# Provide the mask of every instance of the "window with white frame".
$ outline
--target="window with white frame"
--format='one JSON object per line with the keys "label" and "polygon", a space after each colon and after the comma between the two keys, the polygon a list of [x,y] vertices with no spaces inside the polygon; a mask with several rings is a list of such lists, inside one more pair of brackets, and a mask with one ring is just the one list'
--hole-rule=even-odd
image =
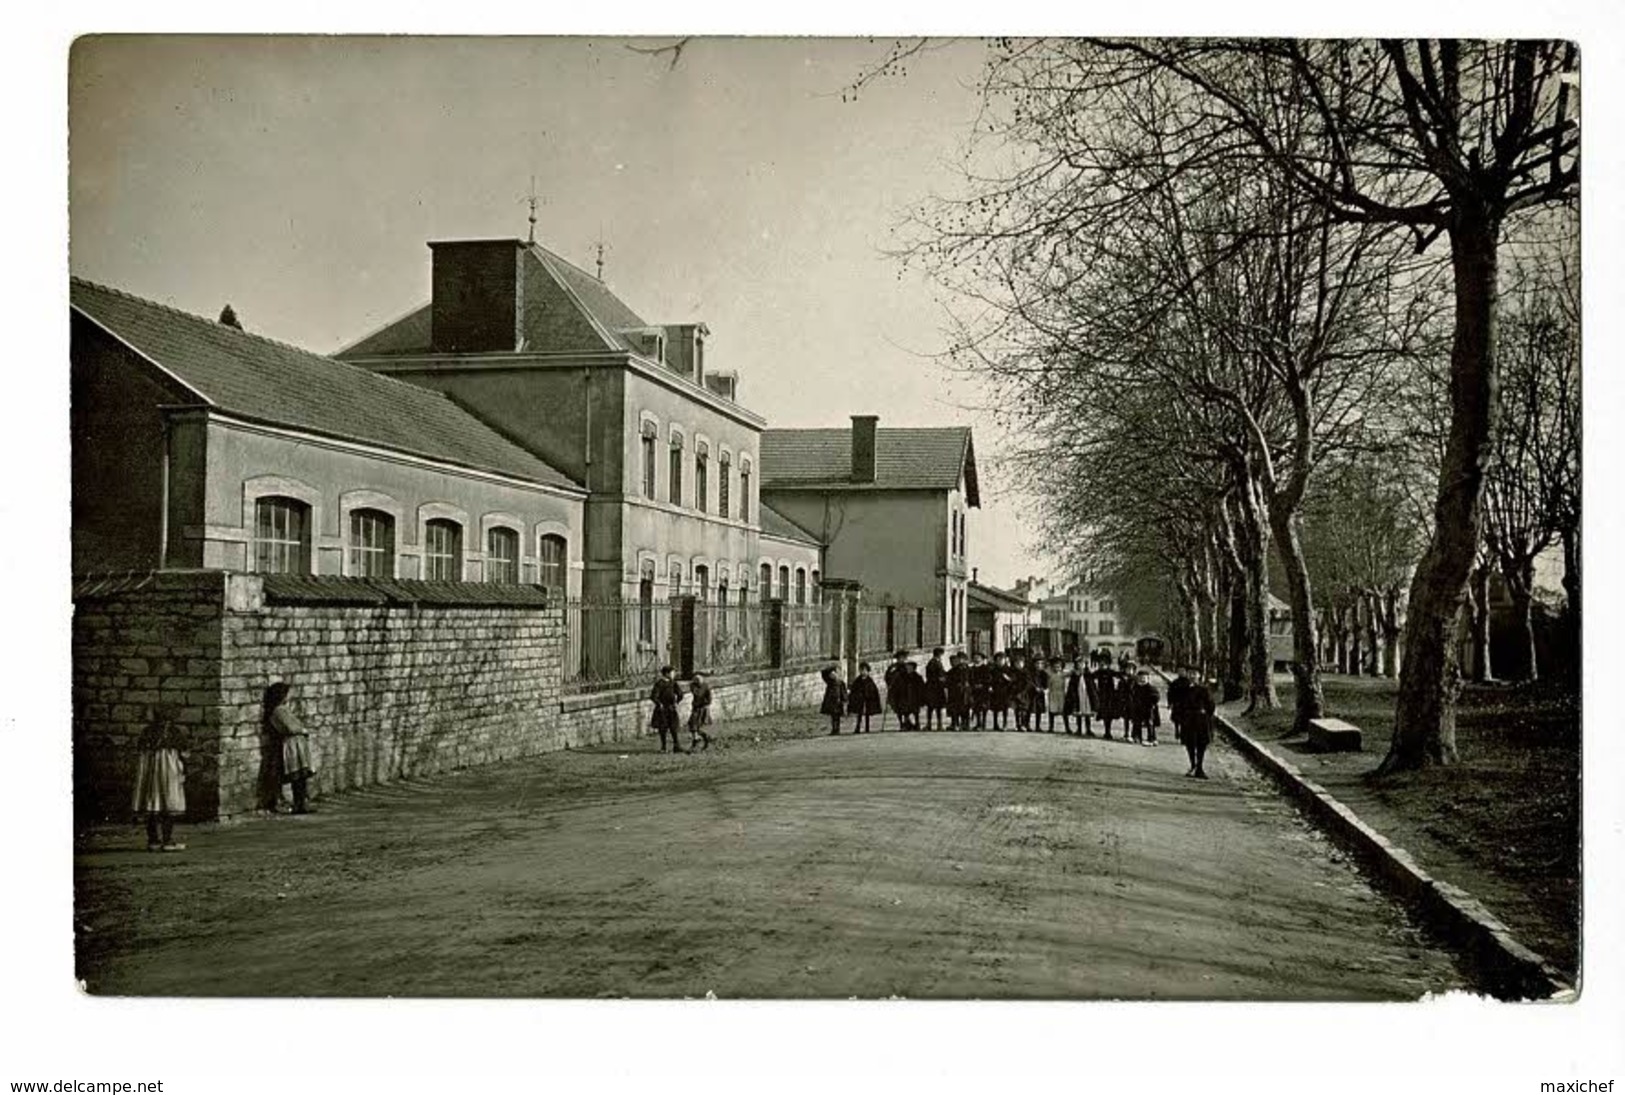
{"label": "window with white frame", "polygon": [[718,514],[725,519],[730,516],[730,499],[731,455],[727,450],[723,450],[719,455],[718,490]]}
{"label": "window with white frame", "polygon": [[778,594],[781,599],[788,600],[790,593],[790,568],[786,565],[780,565],[778,572]]}
{"label": "window with white frame", "polygon": [[658,429],[654,422],[646,420],[642,423],[641,436],[642,491],[645,498],[653,501],[656,496],[656,457],[655,446]]}
{"label": "window with white frame", "polygon": [[682,505],[683,464],[684,460],[684,439],[682,433],[674,431],[671,436],[670,444],[668,477],[669,483],[669,502],[674,505]]}
{"label": "window with white frame", "polygon": [[289,497],[271,496],[258,498],[255,503],[255,531],[254,536],[255,570],[260,573],[291,573],[308,574],[310,570],[310,506],[303,502]]}
{"label": "window with white frame", "polygon": [[812,599],[813,603],[821,603],[821,582],[819,570],[813,569],[810,574]]}
{"label": "window with white frame", "polygon": [[694,586],[694,593],[701,603],[708,602],[710,590],[710,574],[709,567],[703,563],[693,566]]}
{"label": "window with white frame", "polygon": [[802,605],[807,604],[807,573],[805,569],[798,567],[795,572],[795,604]]}
{"label": "window with white frame", "polygon": [[517,583],[519,576],[519,535],[516,530],[503,526],[495,526],[488,531],[485,568],[485,581],[497,583]]}
{"label": "window with white frame", "polygon": [[462,561],[462,527],[457,521],[446,518],[435,518],[426,522],[424,537],[424,576],[427,580],[440,581],[461,581],[463,576]]}
{"label": "window with white frame", "polygon": [[759,600],[764,603],[771,599],[772,581],[773,570],[770,563],[764,562],[760,565],[759,578]]}
{"label": "window with white frame", "polygon": [[668,598],[674,599],[681,594],[682,584],[682,563],[672,560],[669,564],[668,575]]}
{"label": "window with white frame", "polygon": [[547,534],[540,537],[538,544],[539,584],[550,589],[561,590],[566,589],[568,570],[568,552],[566,538],[556,534]]}
{"label": "window with white frame", "polygon": [[709,509],[708,479],[709,475],[709,445],[701,440],[696,446],[695,463],[695,508],[703,513]]}
{"label": "window with white frame", "polygon": [[350,512],[348,573],[353,576],[390,578],[394,576],[395,545],[394,538],[394,517],[382,511],[368,508],[357,508]]}
{"label": "window with white frame", "polygon": [[638,640],[645,643],[652,642],[653,632],[653,609],[655,578],[655,563],[651,560],[646,560],[640,566],[638,592]]}
{"label": "window with white frame", "polygon": [[740,479],[740,508],[739,517],[741,521],[747,522],[751,521],[751,486],[752,466],[749,458],[741,460]]}

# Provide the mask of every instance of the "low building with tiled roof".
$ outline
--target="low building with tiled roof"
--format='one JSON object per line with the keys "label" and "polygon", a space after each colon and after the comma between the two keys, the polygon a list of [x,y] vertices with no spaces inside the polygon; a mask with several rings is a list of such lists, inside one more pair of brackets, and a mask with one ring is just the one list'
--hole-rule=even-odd
{"label": "low building with tiled roof", "polygon": [[578,588],[571,561],[581,554],[585,489],[574,478],[509,439],[446,396],[119,291],[76,279],[70,283],[73,564],[76,573],[174,567],[397,579],[498,580]]}
{"label": "low building with tiled roof", "polygon": [[702,322],[650,323],[618,297],[607,284],[539,244],[513,239],[430,242],[431,299],[345,348],[336,356],[366,369],[448,395],[515,443],[586,487],[585,518],[588,531],[582,594],[592,601],[647,601],[689,592],[708,600],[760,598],[816,599],[823,564],[821,542],[797,523],[767,513],[760,504],[759,452],[764,420],[738,402],[738,374],[711,369],[706,361],[710,331]]}
{"label": "low building with tiled roof", "polygon": [[981,505],[972,433],[969,427],[881,428],[875,416],[856,415],[850,429],[767,429],[761,434],[761,489],[764,503],[825,541],[825,567],[829,575],[861,582],[867,600],[941,610],[949,643],[965,641],[969,560],[968,511]]}

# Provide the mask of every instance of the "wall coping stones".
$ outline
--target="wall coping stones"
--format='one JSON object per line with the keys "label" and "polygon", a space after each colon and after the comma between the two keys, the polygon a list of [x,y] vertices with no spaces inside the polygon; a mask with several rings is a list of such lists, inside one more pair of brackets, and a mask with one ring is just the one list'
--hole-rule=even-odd
{"label": "wall coping stones", "polygon": [[502,583],[485,583],[281,574],[262,575],[265,602],[271,604],[318,604],[355,606],[492,607],[547,608],[550,602],[548,590],[543,586]]}

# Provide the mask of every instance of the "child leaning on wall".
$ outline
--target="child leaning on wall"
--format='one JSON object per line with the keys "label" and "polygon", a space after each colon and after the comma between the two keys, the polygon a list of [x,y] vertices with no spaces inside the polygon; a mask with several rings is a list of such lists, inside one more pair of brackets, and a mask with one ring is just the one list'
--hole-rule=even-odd
{"label": "child leaning on wall", "polygon": [[185,762],[184,755],[185,741],[176,720],[177,712],[173,706],[163,705],[155,708],[152,720],[143,731],[137,742],[138,754],[132,792],[132,810],[136,815],[145,817],[148,851],[178,852],[185,849],[185,844],[173,841],[174,819],[184,816],[186,808],[184,788]]}

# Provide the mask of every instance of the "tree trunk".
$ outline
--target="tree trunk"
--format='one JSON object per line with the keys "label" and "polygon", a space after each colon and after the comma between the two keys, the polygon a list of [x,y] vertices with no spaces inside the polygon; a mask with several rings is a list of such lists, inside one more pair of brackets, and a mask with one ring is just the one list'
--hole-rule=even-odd
{"label": "tree trunk", "polygon": [[1456,762],[1455,698],[1459,691],[1459,671],[1453,638],[1456,619],[1480,539],[1483,479],[1497,417],[1498,370],[1494,353],[1499,219],[1465,194],[1459,198],[1449,226],[1454,284],[1455,309],[1450,382],[1451,418],[1439,477],[1432,536],[1411,584],[1393,737],[1379,771],[1384,773]]}
{"label": "tree trunk", "polygon": [[1470,608],[1469,625],[1471,654],[1470,679],[1478,684],[1493,680],[1490,647],[1490,615],[1489,596],[1490,568],[1486,563],[1474,568],[1470,581]]}
{"label": "tree trunk", "polygon": [[1230,585],[1222,695],[1225,703],[1241,698],[1245,693],[1244,681],[1247,644],[1247,601],[1244,583],[1238,580],[1231,580]]}
{"label": "tree trunk", "polygon": [[1321,678],[1319,633],[1313,604],[1311,580],[1302,550],[1301,519],[1297,512],[1281,513],[1272,508],[1270,516],[1279,558],[1287,581],[1292,618],[1294,658],[1293,669],[1296,684],[1294,728],[1295,733],[1307,733],[1309,721],[1324,716],[1324,693]]}
{"label": "tree trunk", "polygon": [[1378,594],[1373,590],[1366,590],[1361,594],[1366,610],[1364,615],[1365,643],[1367,653],[1366,674],[1372,677],[1381,676],[1379,635],[1380,631]]}
{"label": "tree trunk", "polygon": [[1257,484],[1250,484],[1241,501],[1242,557],[1244,575],[1247,636],[1247,678],[1248,714],[1257,709],[1276,710],[1280,705],[1273,679],[1269,643],[1268,614],[1268,559],[1270,535],[1263,505],[1256,495]]}
{"label": "tree trunk", "polygon": [[1515,566],[1504,568],[1503,572],[1511,602],[1511,665],[1506,678],[1513,681],[1534,681],[1538,676],[1532,613],[1533,597],[1533,560],[1524,561],[1520,560]]}
{"label": "tree trunk", "polygon": [[1384,591],[1381,600],[1382,612],[1383,662],[1383,676],[1392,680],[1398,672],[1399,658],[1398,641],[1401,634],[1398,619],[1398,602],[1399,592],[1397,587],[1389,587]]}
{"label": "tree trunk", "polygon": [[1580,620],[1581,596],[1580,563],[1580,542],[1579,529],[1575,527],[1567,527],[1560,532],[1564,562],[1564,574],[1562,580],[1569,611],[1576,622]]}

